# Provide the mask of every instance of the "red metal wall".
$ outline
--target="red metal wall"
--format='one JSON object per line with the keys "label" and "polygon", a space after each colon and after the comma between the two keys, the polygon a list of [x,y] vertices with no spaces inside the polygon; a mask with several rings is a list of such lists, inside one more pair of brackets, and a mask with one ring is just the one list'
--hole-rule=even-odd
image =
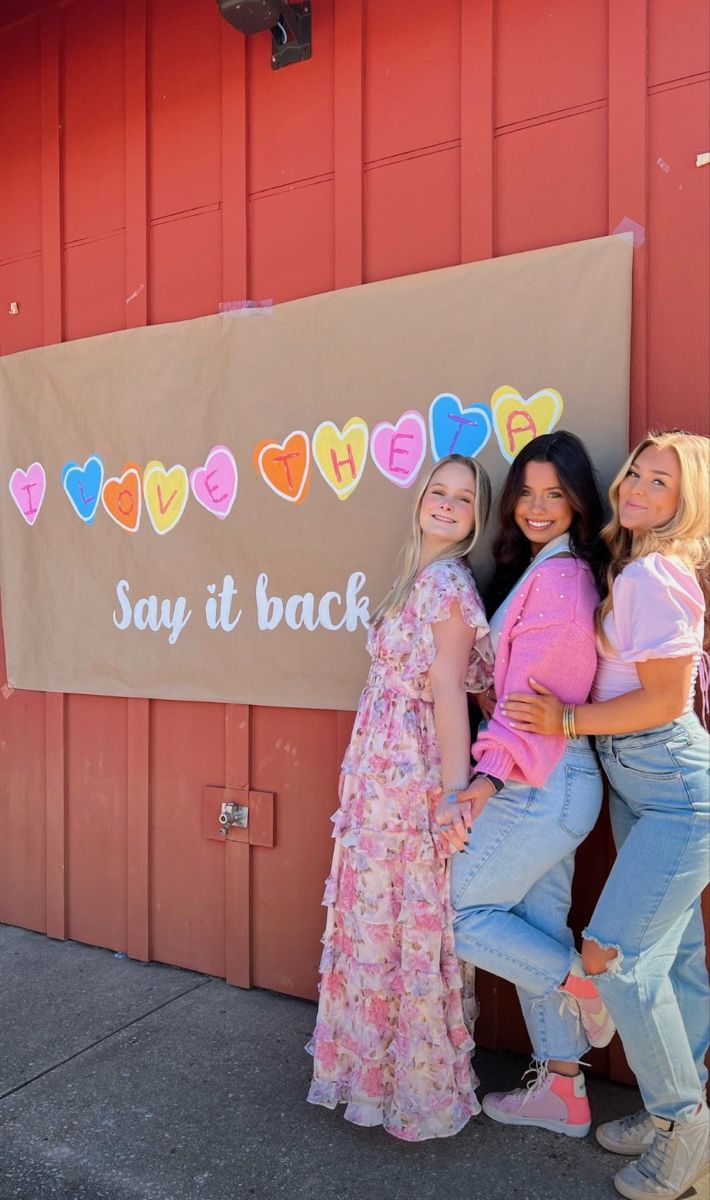
{"label": "red metal wall", "polygon": [[[658,422],[708,431],[709,169],[694,162],[708,148],[709,12],[706,0],[340,0],[315,0],[312,61],[272,73],[267,35],[244,39],[220,19],[213,0],[0,1],[0,354],[119,328],[214,313],[221,299],[271,296],[277,301],[376,279],[606,234],[628,216],[646,231],[635,262],[631,436]],[[349,714],[5,692],[0,697],[0,920],[300,995],[313,995],[322,913],[318,905],[329,854],[328,815],[334,807],[338,765],[351,724]],[[274,791],[277,799],[275,849],[209,841],[201,833],[201,790],[205,784]],[[480,1041],[489,1044],[525,1044],[509,987],[486,980]],[[609,861],[608,834],[600,828],[580,853],[575,918],[587,916]],[[596,1061],[618,1075],[624,1065],[614,1049]]]}

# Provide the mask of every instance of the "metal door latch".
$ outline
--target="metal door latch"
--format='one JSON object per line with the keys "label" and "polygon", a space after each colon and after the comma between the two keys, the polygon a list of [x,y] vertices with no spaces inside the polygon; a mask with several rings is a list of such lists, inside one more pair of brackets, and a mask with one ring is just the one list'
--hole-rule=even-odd
{"label": "metal door latch", "polygon": [[226,802],[221,805],[219,819],[220,831],[225,837],[230,828],[247,828],[248,824],[248,806],[236,804],[235,802]]}

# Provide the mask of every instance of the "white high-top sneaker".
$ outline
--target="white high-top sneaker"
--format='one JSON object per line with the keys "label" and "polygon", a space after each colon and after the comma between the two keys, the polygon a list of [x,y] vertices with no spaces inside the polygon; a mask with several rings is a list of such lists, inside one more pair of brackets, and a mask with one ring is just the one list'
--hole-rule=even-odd
{"label": "white high-top sneaker", "polygon": [[686,1122],[671,1122],[658,1117],[651,1117],[656,1132],[649,1148],[637,1162],[630,1163],[617,1173],[614,1180],[617,1191],[629,1200],[676,1200],[710,1171],[710,1114],[704,1104],[695,1116]]}
{"label": "white high-top sneaker", "polygon": [[620,1119],[604,1123],[596,1128],[596,1137],[599,1144],[612,1153],[635,1157],[641,1156],[649,1147],[656,1133],[652,1117],[644,1108],[638,1112],[625,1116]]}

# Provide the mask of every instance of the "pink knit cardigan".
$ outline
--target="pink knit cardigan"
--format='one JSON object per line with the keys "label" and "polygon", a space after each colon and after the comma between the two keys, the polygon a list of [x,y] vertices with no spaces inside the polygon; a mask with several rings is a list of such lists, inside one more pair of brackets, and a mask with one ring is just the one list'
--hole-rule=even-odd
{"label": "pink knit cardigan", "polygon": [[516,590],[508,608],[496,651],[494,677],[498,701],[493,716],[472,748],[478,771],[538,787],[543,785],[561,758],[566,744],[563,735],[539,735],[512,728],[500,711],[500,701],[511,692],[533,692],[528,682],[530,676],[553,691],[563,702],[579,704],[587,700],[597,667],[593,615],[599,600],[590,568],[578,559],[558,557],[544,560]]}

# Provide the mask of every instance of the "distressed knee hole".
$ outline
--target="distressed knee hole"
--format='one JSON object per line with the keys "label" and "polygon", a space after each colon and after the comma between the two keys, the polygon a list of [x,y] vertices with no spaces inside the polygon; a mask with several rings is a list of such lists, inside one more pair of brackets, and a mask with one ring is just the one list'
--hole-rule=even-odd
{"label": "distressed knee hole", "polygon": [[620,946],[613,944],[605,944],[590,936],[585,931],[581,957],[584,970],[587,975],[597,975],[605,973],[616,974],[621,972],[623,957]]}

